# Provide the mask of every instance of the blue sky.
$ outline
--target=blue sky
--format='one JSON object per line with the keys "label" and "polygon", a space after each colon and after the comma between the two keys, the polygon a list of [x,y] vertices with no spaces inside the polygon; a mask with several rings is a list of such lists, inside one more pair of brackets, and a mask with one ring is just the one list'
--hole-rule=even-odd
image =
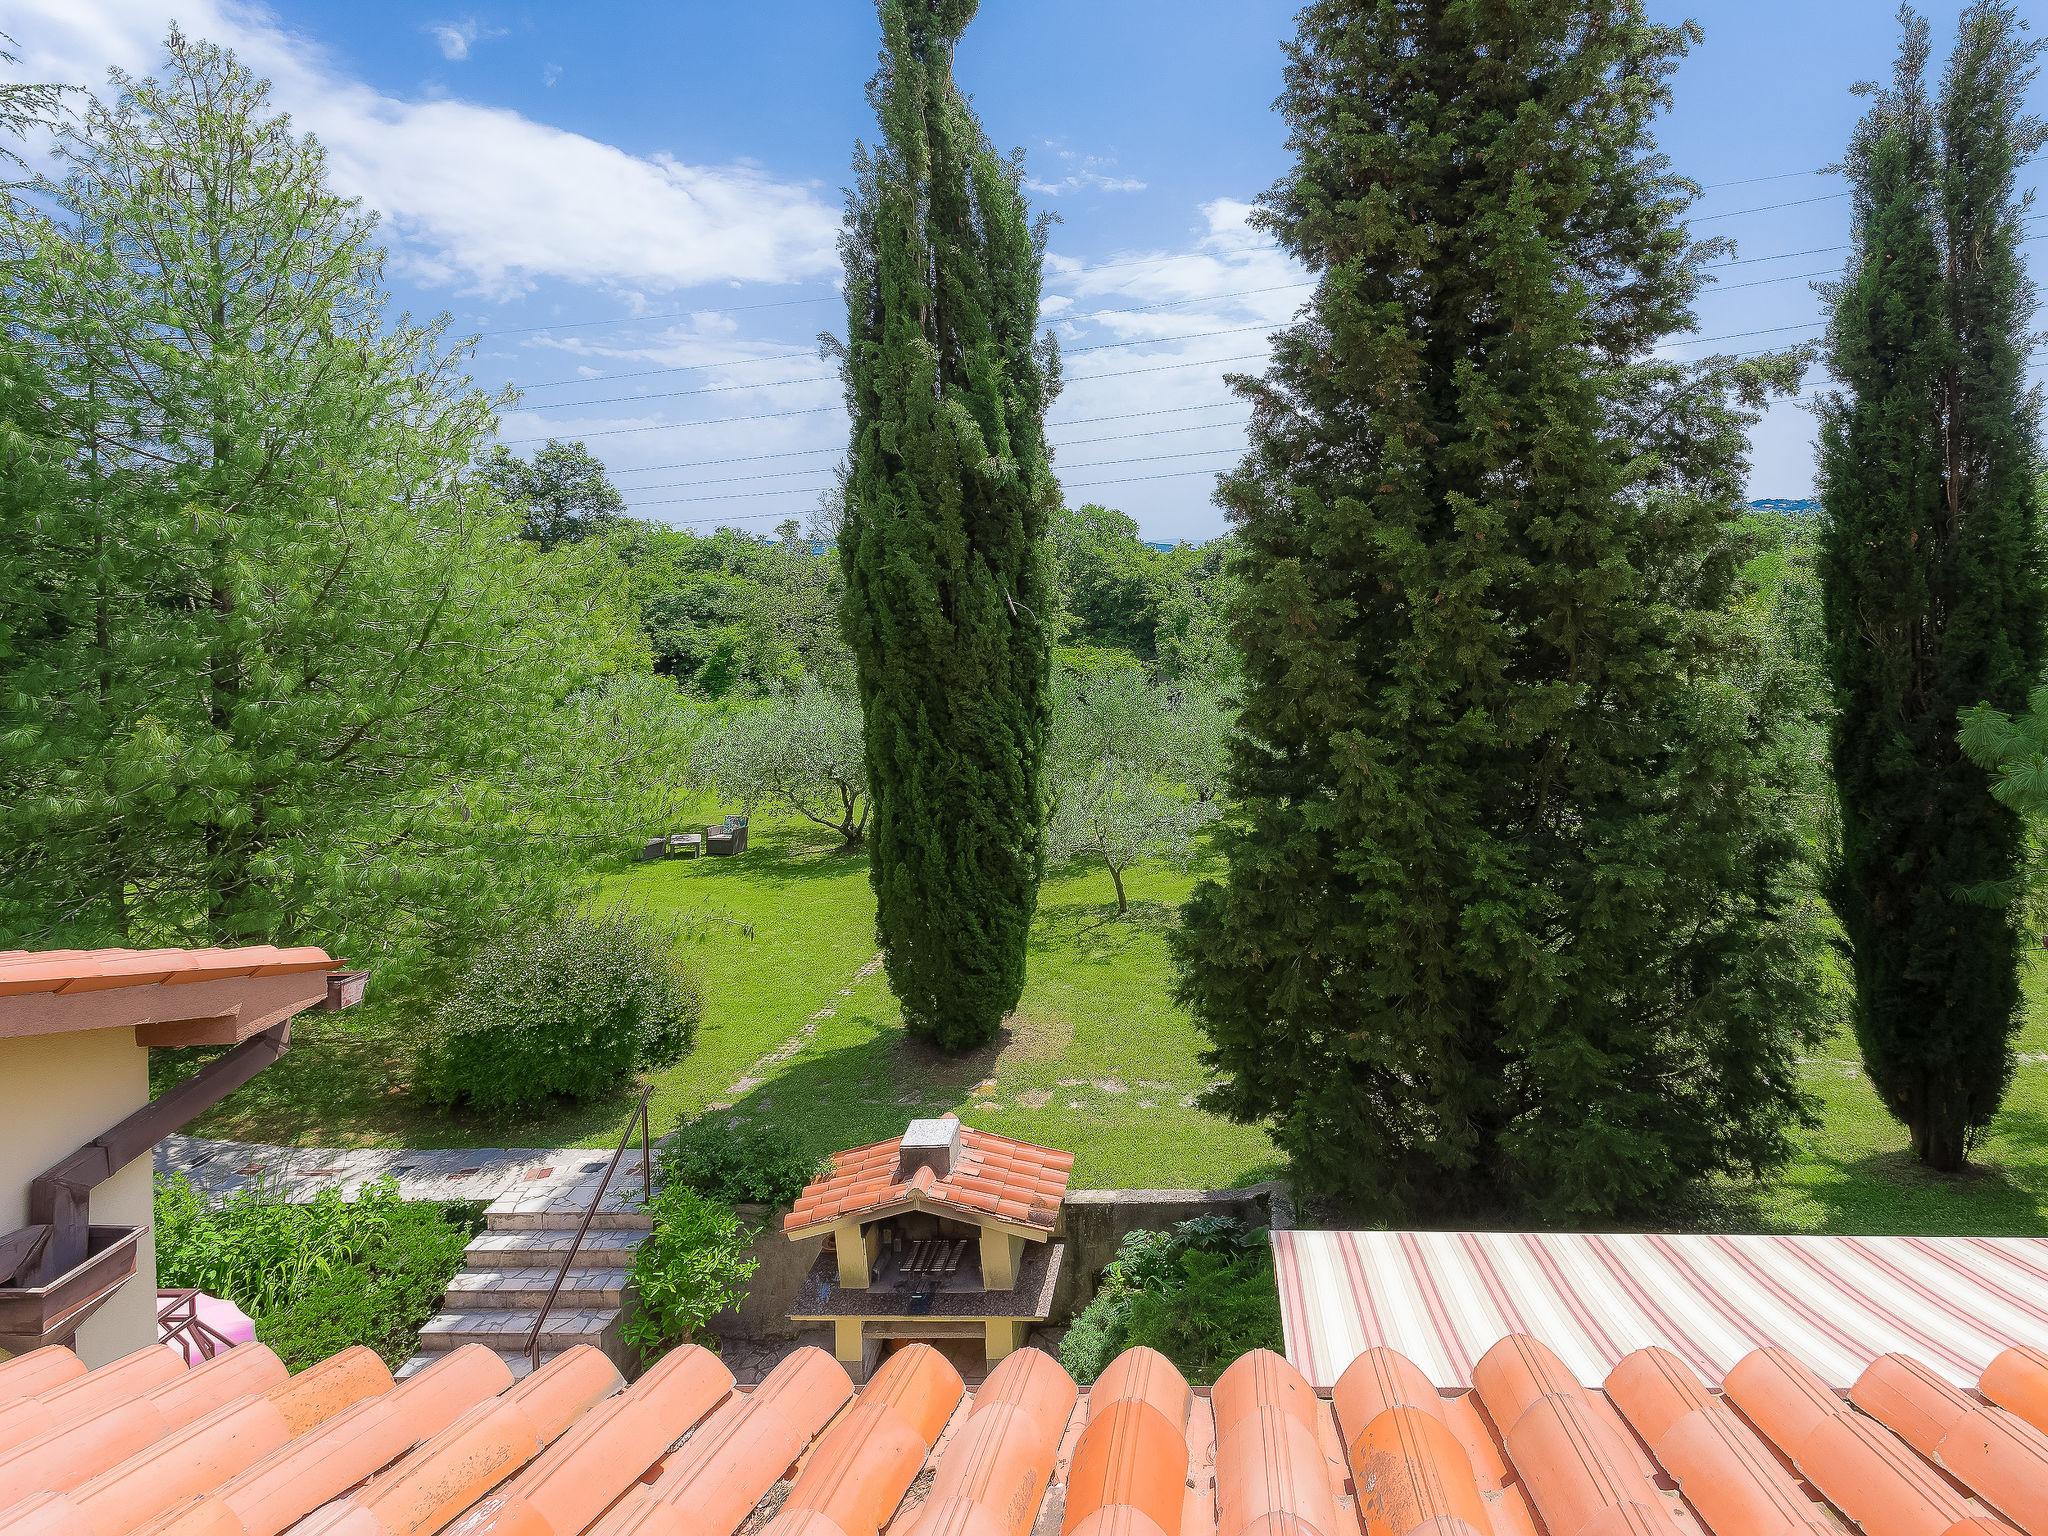
{"label": "blue sky", "polygon": [[[397,299],[482,334],[478,379],[526,391],[503,421],[507,441],[580,435],[607,460],[636,510],[687,526],[768,527],[810,513],[845,434],[836,386],[815,350],[818,331],[840,325],[833,244],[851,142],[871,129],[862,87],[873,66],[876,26],[864,0],[788,0],[745,6],[697,0],[451,5],[370,0],[10,0],[8,22],[30,77],[99,82],[109,64],[147,69],[168,21],[235,47],[274,81],[280,103],[331,147],[337,181],[385,214]],[[1056,213],[1046,310],[1069,352],[1069,386],[1051,416],[1067,497],[1124,507],[1152,538],[1208,538],[1224,525],[1208,492],[1241,443],[1243,412],[1221,384],[1224,371],[1257,368],[1265,336],[1302,298],[1303,273],[1243,220],[1251,201],[1285,169],[1284,129],[1272,110],[1295,6],[1268,0],[984,0],[956,62],[994,141],[1026,150],[1035,205]],[[1737,238],[1739,258],[1701,305],[1699,336],[1676,355],[1755,348],[1816,335],[1812,276],[1838,263],[1848,214],[1838,181],[1811,173],[1838,156],[1858,106],[1848,87],[1887,70],[1895,39],[1889,0],[1657,0],[1660,16],[1700,15],[1709,34],[1682,69],[1660,139],[1678,167],[1707,185],[1695,230]],[[1754,496],[1812,493],[1812,419],[1798,401],[1777,406],[1755,434]],[[1938,0],[1927,9],[1945,41],[1961,0]]]}

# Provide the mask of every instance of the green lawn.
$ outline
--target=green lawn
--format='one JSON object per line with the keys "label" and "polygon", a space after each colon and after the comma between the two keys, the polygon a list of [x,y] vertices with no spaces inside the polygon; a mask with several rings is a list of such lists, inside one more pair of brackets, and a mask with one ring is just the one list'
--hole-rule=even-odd
{"label": "green lawn", "polygon": [[1738,1201],[1735,1216],[1763,1230],[1860,1233],[1959,1233],[2027,1235],[2048,1234],[2048,966],[2036,964],[2029,975],[2030,1014],[2018,1045],[2020,1062],[2011,1090],[1971,1170],[1955,1177],[1929,1173],[1912,1160],[1903,1130],[1885,1113],[1861,1068],[1854,1038],[1846,1033],[1828,1043],[1809,1063],[1809,1084],[1822,1103],[1822,1125],[1803,1136],[1800,1156],[1770,1187]]}
{"label": "green lawn", "polygon": [[[904,1039],[893,999],[879,970],[861,977],[876,953],[865,855],[839,852],[834,837],[802,821],[756,822],[743,858],[622,865],[604,877],[599,899],[633,902],[689,920],[691,955],[703,979],[706,1012],[696,1048],[676,1067],[658,1075],[652,1109],[657,1131],[717,1103],[742,1116],[770,1115],[819,1152],[890,1135],[912,1114],[957,1110],[968,1122],[1073,1150],[1078,1181],[1095,1186],[1226,1187],[1278,1171],[1267,1137],[1192,1108],[1202,1078],[1193,1023],[1167,1000],[1166,931],[1195,876],[1157,867],[1130,875],[1131,916],[1115,919],[1109,878],[1098,869],[1059,870],[1043,885],[1026,993],[1005,1037],[967,1058],[945,1058]],[[611,1101],[541,1116],[477,1119],[421,1105],[404,1087],[414,1022],[374,1012],[304,1017],[290,1054],[193,1128],[201,1134],[305,1145],[596,1145],[614,1140],[631,1100],[629,1087]]]}
{"label": "green lawn", "polygon": [[[966,1058],[944,1058],[907,1040],[883,976],[861,973],[875,955],[865,857],[838,852],[833,837],[802,822],[757,822],[751,851],[740,859],[619,866],[604,875],[601,898],[631,901],[690,920],[692,956],[703,976],[707,1011],[696,1049],[656,1080],[656,1130],[717,1103],[739,1116],[769,1118],[818,1152],[891,1135],[911,1115],[954,1110],[972,1124],[1073,1150],[1078,1184],[1094,1187],[1221,1187],[1269,1177],[1280,1170],[1265,1135],[1197,1111],[1199,1032],[1167,998],[1166,932],[1195,876],[1149,866],[1131,875],[1132,914],[1115,919],[1108,876],[1092,866],[1055,871],[1042,889],[1025,997],[1003,1038]],[[2048,964],[2037,968],[2016,1084],[1973,1172],[1953,1178],[1922,1173],[1906,1153],[1902,1131],[1880,1110],[1847,1038],[1830,1041],[1809,1064],[1824,1118],[1783,1176],[1762,1189],[1726,1189],[1687,1222],[1781,1231],[2048,1233]],[[375,1012],[305,1018],[292,1053],[202,1122],[201,1133],[309,1145],[598,1145],[615,1139],[633,1091],[578,1110],[488,1122],[421,1106],[403,1087],[415,1022]]]}

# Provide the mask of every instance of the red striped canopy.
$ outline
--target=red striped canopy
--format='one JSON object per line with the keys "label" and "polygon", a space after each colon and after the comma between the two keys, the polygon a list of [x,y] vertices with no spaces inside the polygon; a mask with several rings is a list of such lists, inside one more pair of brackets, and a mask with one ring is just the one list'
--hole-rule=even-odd
{"label": "red striped canopy", "polygon": [[1834,1387],[1846,1389],[1872,1360],[1891,1351],[1916,1356],[1955,1384],[1971,1387],[1992,1358],[2011,1345],[2048,1349],[2048,1239],[1422,1232],[1275,1231],[1272,1238],[1288,1359],[1319,1389],[1328,1390],[1349,1363],[1370,1346],[1389,1346],[1412,1358],[1439,1386],[1469,1386],[1475,1361],[1508,1334],[1531,1334],[1548,1342],[1584,1386],[1598,1386],[1627,1353],[1659,1344],[1715,1382],[1752,1349],[1772,1345],[1792,1351]]}

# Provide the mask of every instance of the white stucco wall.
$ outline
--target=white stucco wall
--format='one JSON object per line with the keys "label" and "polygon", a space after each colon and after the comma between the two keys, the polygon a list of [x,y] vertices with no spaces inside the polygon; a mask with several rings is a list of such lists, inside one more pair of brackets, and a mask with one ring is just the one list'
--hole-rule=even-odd
{"label": "white stucco wall", "polygon": [[[136,1045],[133,1028],[100,1028],[77,1033],[0,1039],[0,1234],[26,1225],[29,1181],[148,1101],[147,1049]],[[96,1366],[154,1342],[155,1259],[153,1246],[151,1157],[145,1153],[94,1190],[90,1204],[95,1224],[133,1224],[146,1229],[138,1245],[136,1272],[80,1328],[76,1343],[86,1364]]]}

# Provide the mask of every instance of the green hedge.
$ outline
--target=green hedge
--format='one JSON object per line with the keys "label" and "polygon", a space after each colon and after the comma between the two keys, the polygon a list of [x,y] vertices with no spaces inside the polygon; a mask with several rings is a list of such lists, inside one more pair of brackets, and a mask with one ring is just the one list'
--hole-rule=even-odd
{"label": "green hedge", "polygon": [[1160,1351],[1194,1383],[1210,1382],[1239,1355],[1257,1348],[1283,1348],[1277,1288],[1266,1233],[1225,1217],[1204,1217],[1181,1223],[1168,1232],[1138,1232],[1127,1235],[1104,1272],[1097,1295],[1072,1322],[1060,1346],[1060,1360],[1077,1382],[1091,1382],[1125,1349],[1143,1346]]}
{"label": "green hedge", "polygon": [[758,1204],[773,1207],[791,1206],[806,1185],[824,1169],[826,1159],[797,1149],[788,1134],[761,1120],[734,1125],[728,1117],[712,1113],[681,1125],[667,1138],[660,1159],[660,1176],[664,1187],[676,1185],[732,1205]]}
{"label": "green hedge", "polygon": [[413,1353],[423,1324],[436,1313],[469,1239],[483,1224],[480,1204],[403,1201],[390,1175],[366,1185],[352,1202],[330,1187],[308,1202],[288,1203],[262,1187],[240,1191],[213,1207],[182,1175],[159,1176],[154,1201],[159,1285],[196,1288],[229,1299],[255,1319],[256,1333],[294,1372],[353,1345],[367,1345],[396,1367]]}
{"label": "green hedge", "polygon": [[415,1086],[429,1100],[501,1113],[539,1109],[556,1100],[585,1101],[614,1093],[640,1071],[672,1065],[693,1044],[703,1005],[697,979],[678,954],[680,934],[640,912],[613,909],[565,916],[541,930],[493,946],[476,961],[437,1010],[416,1067]]}

